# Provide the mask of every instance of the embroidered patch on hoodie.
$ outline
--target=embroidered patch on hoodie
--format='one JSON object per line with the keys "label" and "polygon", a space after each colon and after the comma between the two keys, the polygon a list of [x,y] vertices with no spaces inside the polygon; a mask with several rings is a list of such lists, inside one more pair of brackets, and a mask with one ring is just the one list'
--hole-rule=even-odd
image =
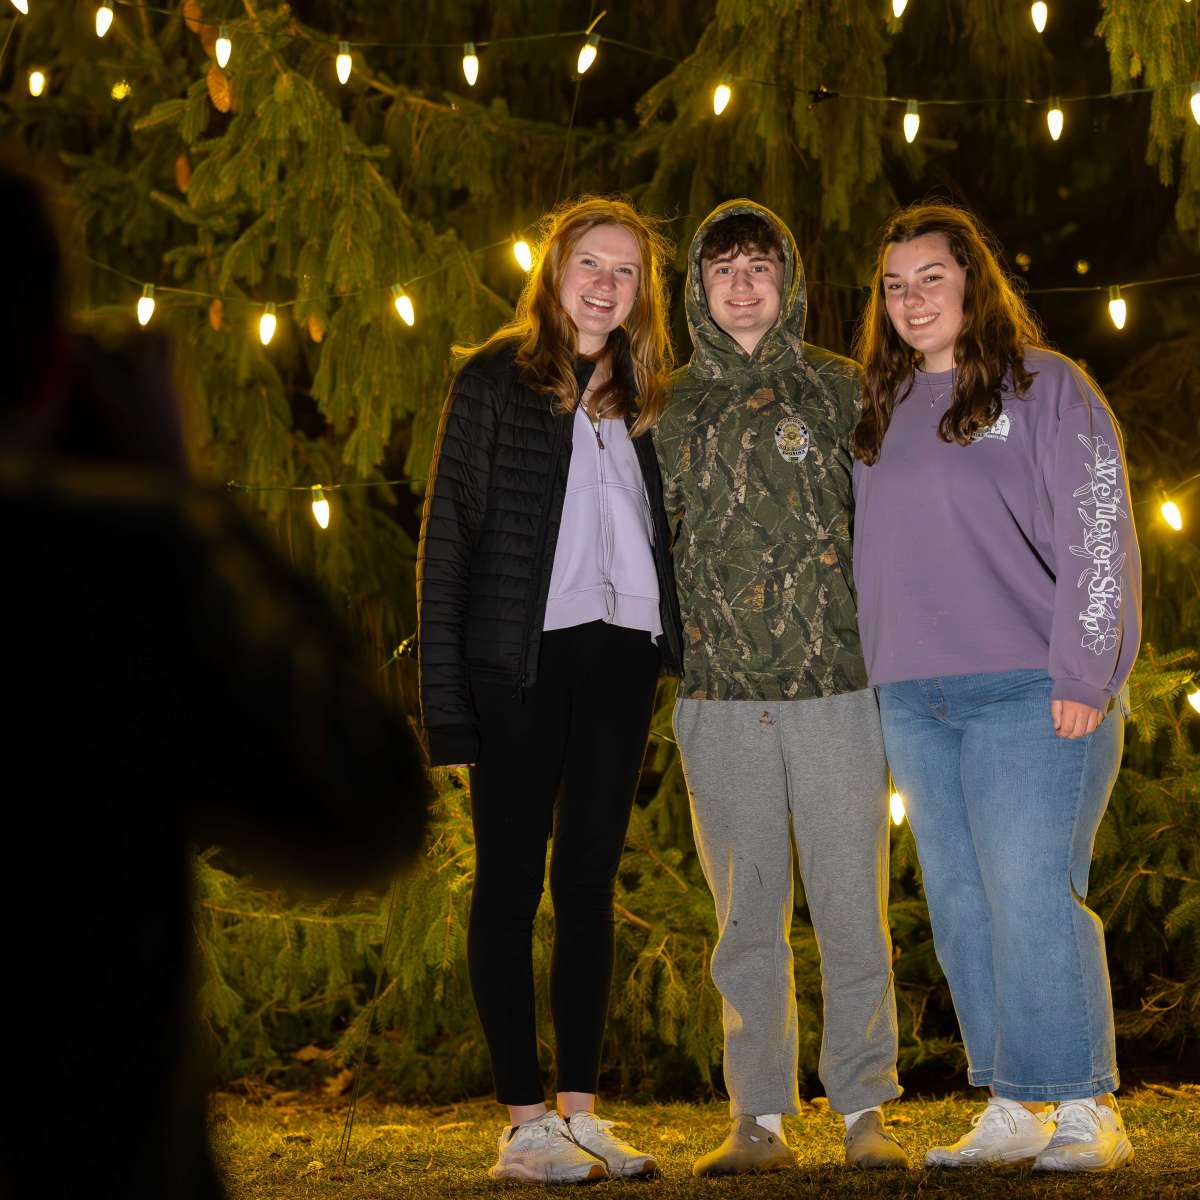
{"label": "embroidered patch on hoodie", "polygon": [[785,461],[796,463],[803,461],[808,453],[811,441],[809,430],[805,424],[796,418],[789,417],[782,420],[777,424],[774,435],[777,449]]}

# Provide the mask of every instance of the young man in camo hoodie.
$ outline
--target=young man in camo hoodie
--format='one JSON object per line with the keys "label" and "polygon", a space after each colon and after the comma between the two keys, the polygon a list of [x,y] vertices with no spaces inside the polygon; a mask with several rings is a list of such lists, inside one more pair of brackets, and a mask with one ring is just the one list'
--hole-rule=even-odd
{"label": "young man in camo hoodie", "polygon": [[888,873],[887,771],[875,696],[869,688],[858,636],[851,571],[851,435],[859,416],[860,388],[854,363],[803,341],[807,294],[797,248],[788,228],[765,207],[740,199],[718,207],[701,225],[691,245],[685,300],[693,357],[673,378],[673,396],[657,431],[684,628],[684,672],[673,720],[691,798],[695,842],[715,901],[719,934],[710,969],[723,999],[725,1077],[733,1120],[727,1139],[693,1166],[698,1176],[794,1167],[780,1116],[798,1111],[798,1019],[789,931],[793,913],[792,839],[822,959],[824,1029],[819,1068],[831,1107],[846,1117],[846,1163],[864,1167],[907,1167],[907,1155],[883,1125],[880,1104],[898,1096],[896,1013],[886,912]]}

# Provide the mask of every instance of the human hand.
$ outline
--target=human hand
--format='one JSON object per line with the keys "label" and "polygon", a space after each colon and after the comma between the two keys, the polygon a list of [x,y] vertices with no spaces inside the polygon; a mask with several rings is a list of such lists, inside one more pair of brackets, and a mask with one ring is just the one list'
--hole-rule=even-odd
{"label": "human hand", "polygon": [[1051,713],[1056,734],[1061,738],[1075,739],[1091,733],[1097,729],[1104,719],[1104,711],[1078,702],[1067,700],[1052,700],[1051,705]]}

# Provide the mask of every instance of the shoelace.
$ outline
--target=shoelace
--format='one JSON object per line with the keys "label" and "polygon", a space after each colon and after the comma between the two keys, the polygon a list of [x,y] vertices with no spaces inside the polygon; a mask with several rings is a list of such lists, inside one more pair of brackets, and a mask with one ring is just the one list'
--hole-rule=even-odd
{"label": "shoelace", "polygon": [[521,1132],[517,1136],[523,1136],[521,1140],[526,1140],[531,1143],[548,1145],[557,1138],[566,1136],[558,1126],[558,1122],[546,1119],[542,1119],[535,1123],[520,1127]]}
{"label": "shoelace", "polygon": [[[615,1123],[611,1120],[605,1120],[596,1117],[592,1114],[576,1114],[585,1118],[582,1124],[593,1126],[597,1134],[609,1141],[623,1151],[633,1154],[639,1153],[633,1147],[608,1133]],[[569,1121],[567,1128],[571,1128]]]}
{"label": "shoelace", "polygon": [[1057,1126],[1054,1139],[1057,1143],[1093,1141],[1102,1129],[1100,1114],[1088,1103],[1067,1103],[1059,1106],[1056,1113]]}
{"label": "shoelace", "polygon": [[971,1119],[972,1128],[982,1127],[981,1133],[992,1127],[1006,1124],[1010,1133],[1016,1135],[1018,1131],[1017,1121],[1014,1115],[1008,1108],[990,1101],[986,1108]]}

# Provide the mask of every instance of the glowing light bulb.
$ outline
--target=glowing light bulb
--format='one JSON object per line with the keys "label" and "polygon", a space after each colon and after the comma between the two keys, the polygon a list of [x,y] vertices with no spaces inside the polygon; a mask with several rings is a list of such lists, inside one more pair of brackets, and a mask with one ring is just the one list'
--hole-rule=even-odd
{"label": "glowing light bulb", "polygon": [[527,273],[532,269],[532,252],[528,242],[523,239],[518,239],[514,241],[513,250],[514,256],[523,271]]}
{"label": "glowing light bulb", "polygon": [[913,143],[917,135],[920,124],[920,118],[917,101],[909,100],[906,106],[906,110],[903,120],[903,129],[906,142]]}
{"label": "glowing light bulb", "polygon": [[1125,326],[1127,315],[1127,308],[1126,301],[1122,298],[1119,285],[1112,285],[1109,290],[1109,297],[1108,310],[1113,323],[1117,330],[1122,330]]}
{"label": "glowing light bulb", "polygon": [[267,303],[259,322],[259,333],[260,341],[264,346],[269,345],[276,331],[277,325],[276,309],[274,303]]}
{"label": "glowing light bulb", "polygon": [[141,296],[137,302],[136,310],[138,323],[144,327],[151,321],[156,306],[155,291],[153,284],[145,284]]}
{"label": "glowing light bulb", "polygon": [[894,18],[899,19],[907,7],[908,0],[892,0],[892,10]]}
{"label": "glowing light bulb", "polygon": [[593,33],[588,35],[585,45],[580,49],[577,61],[577,73],[582,76],[594,63],[597,57],[600,38],[598,34]]}
{"label": "glowing light bulb", "polygon": [[13,5],[22,15],[28,15],[29,10],[28,5],[28,0],[12,0]]}
{"label": "glowing light bulb", "polygon": [[725,111],[732,97],[732,90],[728,83],[722,82],[715,87],[713,94],[712,101],[714,114],[719,116]]}
{"label": "glowing light bulb", "polygon": [[127,80],[122,79],[114,83],[110,91],[111,98],[115,101],[121,102],[128,98],[132,93],[132,88]]}
{"label": "glowing light bulb", "polygon": [[340,84],[345,85],[350,78],[352,67],[352,59],[347,41],[339,42],[339,48],[335,63],[336,74]]}
{"label": "glowing light bulb", "polygon": [[221,25],[214,47],[215,58],[218,66],[223,69],[228,65],[231,57],[232,45],[228,26]]}
{"label": "glowing light bulb", "polygon": [[1048,5],[1042,0],[1037,0],[1031,6],[1030,13],[1032,21],[1036,31],[1040,34],[1043,33],[1046,27],[1048,16]]}
{"label": "glowing light bulb", "polygon": [[313,485],[312,490],[312,498],[311,505],[314,518],[319,527],[323,530],[328,528],[330,520],[330,505],[320,485]]}
{"label": "glowing light bulb", "polygon": [[95,30],[98,38],[104,38],[113,23],[114,11],[110,3],[103,3],[97,8],[95,16]]}
{"label": "glowing light bulb", "polygon": [[479,67],[479,61],[474,42],[466,42],[463,47],[462,70],[468,86],[474,87],[478,79]]}
{"label": "glowing light bulb", "polygon": [[44,93],[47,80],[46,76],[42,70],[36,68],[31,70],[28,75],[28,88],[31,96],[35,97],[39,97]]}
{"label": "glowing light bulb", "polygon": [[415,322],[415,312],[412,300],[398,283],[392,287],[393,304],[398,315],[411,328]]}
{"label": "glowing light bulb", "polygon": [[1189,704],[1200,714],[1200,689],[1189,694],[1187,697]]}
{"label": "glowing light bulb", "polygon": [[1200,82],[1192,82],[1191,89],[1190,108],[1195,121],[1200,125]]}
{"label": "glowing light bulb", "polygon": [[1054,98],[1051,103],[1046,115],[1047,128],[1053,141],[1057,142],[1062,135],[1064,123],[1064,116],[1058,98]]}
{"label": "glowing light bulb", "polygon": [[1160,508],[1160,513],[1167,525],[1177,532],[1181,531],[1183,523],[1182,513],[1177,504],[1173,500],[1165,499]]}
{"label": "glowing light bulb", "polygon": [[891,818],[894,824],[898,826],[902,824],[906,815],[906,810],[903,798],[900,793],[893,791],[890,797],[890,808]]}

